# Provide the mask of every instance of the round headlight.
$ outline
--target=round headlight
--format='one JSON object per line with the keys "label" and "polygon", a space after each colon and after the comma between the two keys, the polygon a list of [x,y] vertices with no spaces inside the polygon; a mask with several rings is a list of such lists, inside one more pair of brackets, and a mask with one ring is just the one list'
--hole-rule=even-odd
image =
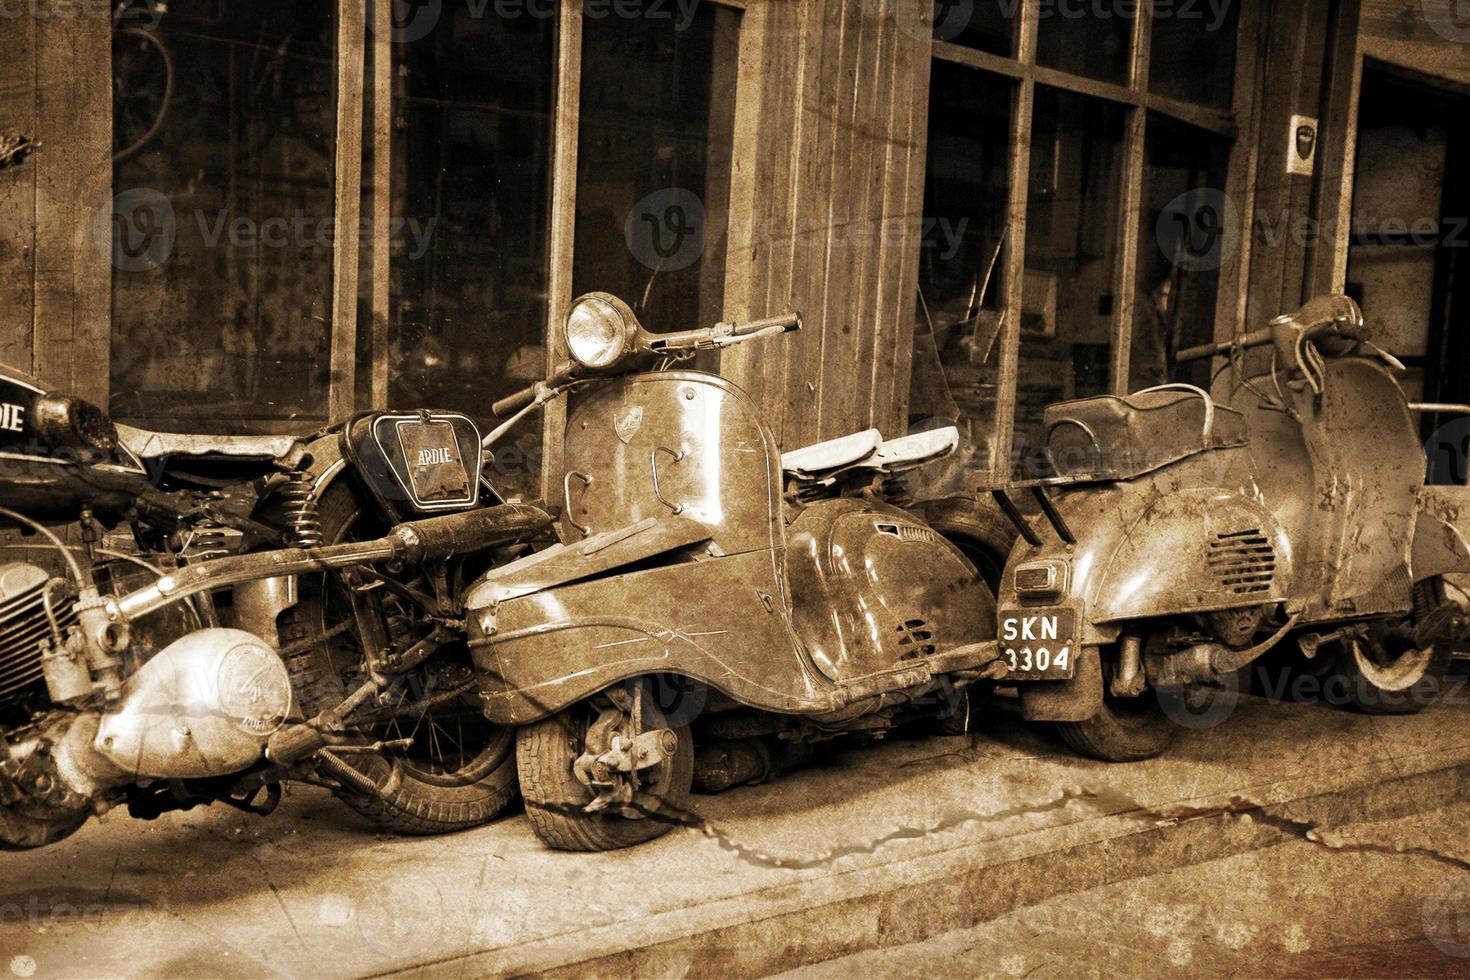
{"label": "round headlight", "polygon": [[622,304],[611,297],[594,294],[580,298],[573,306],[566,319],[565,329],[567,349],[574,360],[588,368],[605,368],[617,362],[625,353],[634,328],[631,315]]}

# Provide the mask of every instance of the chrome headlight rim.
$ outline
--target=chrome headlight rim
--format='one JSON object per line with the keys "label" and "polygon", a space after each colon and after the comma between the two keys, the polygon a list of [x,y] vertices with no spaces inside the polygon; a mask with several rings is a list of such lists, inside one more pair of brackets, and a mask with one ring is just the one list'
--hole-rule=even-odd
{"label": "chrome headlight rim", "polygon": [[597,370],[612,367],[630,352],[637,327],[636,317],[623,301],[607,293],[589,293],[578,298],[571,306],[563,323],[563,340],[569,355],[581,367]]}

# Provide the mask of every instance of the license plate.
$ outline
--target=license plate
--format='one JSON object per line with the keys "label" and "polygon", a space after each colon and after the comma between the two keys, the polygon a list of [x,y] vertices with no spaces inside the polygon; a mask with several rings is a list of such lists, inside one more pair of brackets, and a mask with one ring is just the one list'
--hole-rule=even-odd
{"label": "license plate", "polygon": [[1070,679],[1075,671],[1076,635],[1076,617],[1073,609],[1048,609],[1044,610],[1001,610],[999,620],[999,639],[1002,658],[1008,668],[1007,680],[1023,681]]}

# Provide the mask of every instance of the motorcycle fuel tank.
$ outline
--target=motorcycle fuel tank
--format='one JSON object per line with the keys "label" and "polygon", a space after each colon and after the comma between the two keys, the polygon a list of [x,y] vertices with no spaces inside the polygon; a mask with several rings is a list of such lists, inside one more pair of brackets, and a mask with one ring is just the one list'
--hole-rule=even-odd
{"label": "motorcycle fuel tank", "polygon": [[904,661],[995,637],[996,608],[994,598],[974,567],[957,548],[917,518],[895,507],[849,498],[820,501],[806,508],[787,530],[787,571],[793,602],[792,621],[815,667],[832,680],[842,681],[899,665]]}

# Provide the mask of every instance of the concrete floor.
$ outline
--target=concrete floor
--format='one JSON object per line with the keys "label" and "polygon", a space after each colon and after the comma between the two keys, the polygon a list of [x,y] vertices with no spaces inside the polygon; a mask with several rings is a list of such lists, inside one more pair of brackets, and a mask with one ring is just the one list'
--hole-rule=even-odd
{"label": "concrete floor", "polygon": [[[1006,978],[1184,976],[1327,977],[1470,976],[1470,806],[1459,804],[1396,820],[1347,825],[1332,843],[1348,847],[1334,851],[1312,842],[1295,841],[1128,882],[1060,896],[969,929],[953,931],[931,940],[843,957],[780,975],[787,980],[810,980],[867,975],[900,978],[945,975]],[[1466,863],[1457,868],[1425,853],[1389,853],[1346,849],[1359,845],[1434,849]]]}
{"label": "concrete floor", "polygon": [[[1386,839],[1470,855],[1462,802],[1470,799],[1470,739],[1461,702],[1407,718],[1372,718],[1323,707],[1248,701],[1219,729],[1183,732],[1168,757],[1128,767],[1076,760],[1046,734],[1001,711],[968,738],[899,738],[882,745],[837,751],[770,784],[694,799],[706,831],[679,830],[643,847],[598,856],[543,850],[520,814],[467,833],[432,839],[386,838],[315,788],[297,788],[270,819],[213,807],[142,824],[115,812],[52,849],[0,856],[0,975],[37,976],[350,976],[406,970],[450,976],[559,971],[571,974],[756,974],[850,956],[870,972],[1086,972],[1091,963],[1111,972],[1153,972],[1149,967],[1256,973],[1285,964],[1281,952],[1344,954],[1356,945],[1402,938],[1433,954],[1412,930],[1420,893],[1442,887],[1454,908],[1470,875],[1454,863],[1415,855],[1341,854],[1300,839],[1306,826],[1341,827],[1373,820]],[[1353,894],[1355,919],[1334,923],[1334,899]],[[1373,932],[1373,908],[1391,928]]]}

